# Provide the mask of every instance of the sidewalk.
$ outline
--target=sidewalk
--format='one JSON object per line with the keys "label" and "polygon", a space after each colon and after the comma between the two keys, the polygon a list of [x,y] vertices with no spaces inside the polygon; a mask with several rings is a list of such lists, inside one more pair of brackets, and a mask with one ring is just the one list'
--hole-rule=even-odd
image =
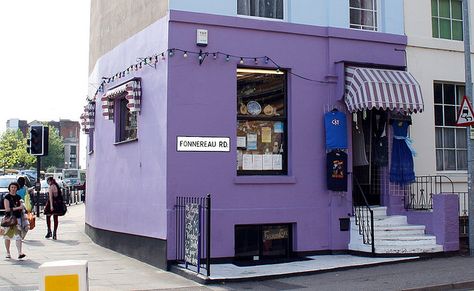
{"label": "sidewalk", "polygon": [[23,261],[18,261],[16,246],[12,244],[11,249],[12,259],[5,259],[5,249],[2,242],[0,248],[0,290],[39,290],[39,276],[38,267],[45,262],[60,260],[73,259],[87,260],[89,269],[89,282],[90,290],[140,290],[186,288],[196,290],[209,290],[205,288],[199,288],[199,284],[174,274],[153,267],[136,260],[99,246],[93,243],[84,233],[84,204],[68,206],[68,212],[64,217],[60,217],[60,223],[58,231],[58,240],[45,239],[46,229],[46,222],[43,214],[36,222],[36,227],[28,233],[23,246],[26,257]]}
{"label": "sidewalk", "polygon": [[[228,282],[223,284],[202,286],[196,282],[196,274],[188,271],[186,276],[194,280],[189,280],[173,273],[164,271],[97,245],[92,242],[84,233],[84,204],[69,206],[67,216],[61,217],[57,241],[43,238],[46,233],[46,224],[44,215],[36,221],[36,228],[28,233],[24,245],[24,251],[28,256],[22,261],[18,261],[16,247],[12,245],[11,252],[13,259],[5,259],[5,248],[0,245],[0,291],[12,290],[16,291],[37,290],[39,283],[38,267],[45,262],[70,259],[88,260],[89,270],[89,282],[90,290],[190,290],[194,291],[215,290],[238,290],[242,289],[263,290],[279,290],[272,288],[268,289],[255,280],[266,278],[299,282],[307,280],[314,276],[290,277],[294,275],[306,275],[315,273],[318,289],[331,290],[378,290],[383,284],[391,290],[409,289],[414,287],[443,286],[442,289],[430,289],[434,290],[445,290],[470,287],[474,286],[474,257],[463,257],[459,256],[416,261],[416,257],[406,258],[371,258],[346,255],[320,256],[311,257],[307,260],[281,264],[241,267],[230,264],[211,264],[211,278],[200,277],[200,282]],[[307,285],[308,290],[312,290],[316,283],[311,281]],[[415,261],[397,264],[399,262],[414,259]],[[339,275],[342,271],[345,275],[345,281]],[[370,281],[377,285],[370,289]],[[242,284],[230,282],[244,280]]]}

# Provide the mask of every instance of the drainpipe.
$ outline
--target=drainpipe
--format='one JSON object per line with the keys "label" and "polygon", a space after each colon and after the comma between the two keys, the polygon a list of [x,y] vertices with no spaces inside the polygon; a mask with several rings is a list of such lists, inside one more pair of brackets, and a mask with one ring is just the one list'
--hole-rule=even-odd
{"label": "drainpipe", "polygon": [[[472,183],[474,179],[473,164],[474,142],[472,141],[470,136],[471,130],[470,126],[467,127],[468,169],[468,197],[469,241],[469,254],[474,257],[474,192],[472,187]],[[464,47],[465,69],[465,79],[466,95],[473,105],[473,90],[471,70],[471,56],[470,35],[469,12],[469,6],[468,4],[469,0],[463,0],[463,33]]]}

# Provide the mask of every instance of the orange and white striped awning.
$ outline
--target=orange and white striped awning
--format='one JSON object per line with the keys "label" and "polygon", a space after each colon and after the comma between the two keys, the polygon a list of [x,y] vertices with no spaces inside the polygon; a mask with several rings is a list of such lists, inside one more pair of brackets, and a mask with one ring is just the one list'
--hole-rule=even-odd
{"label": "orange and white striped awning", "polygon": [[412,113],[422,112],[424,108],[421,88],[416,80],[409,72],[396,70],[366,68],[360,67],[345,67],[345,102],[350,112],[362,110],[378,109],[389,110],[398,110]]}

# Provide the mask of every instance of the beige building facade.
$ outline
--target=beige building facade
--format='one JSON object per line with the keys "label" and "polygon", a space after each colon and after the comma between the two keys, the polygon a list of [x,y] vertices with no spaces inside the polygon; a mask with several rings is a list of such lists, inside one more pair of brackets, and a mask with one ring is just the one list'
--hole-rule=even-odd
{"label": "beige building facade", "polygon": [[[444,175],[453,181],[456,192],[467,192],[467,148],[466,127],[455,127],[460,103],[464,94],[465,73],[464,64],[464,50],[462,38],[462,1],[458,0],[404,0],[405,30],[408,39],[407,54],[407,65],[411,72],[421,85],[424,98],[424,112],[413,116],[414,120],[411,135],[414,139],[417,153],[415,160],[415,171],[417,175]],[[472,15],[473,7],[471,4],[470,15]]]}

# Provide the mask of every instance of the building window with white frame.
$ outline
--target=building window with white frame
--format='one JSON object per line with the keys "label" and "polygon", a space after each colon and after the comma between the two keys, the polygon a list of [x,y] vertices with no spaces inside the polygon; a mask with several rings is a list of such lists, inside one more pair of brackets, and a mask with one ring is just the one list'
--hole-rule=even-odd
{"label": "building window with white frame", "polygon": [[284,0],[237,0],[237,12],[239,15],[243,15],[261,17],[279,19],[284,19]]}
{"label": "building window with white frame", "polygon": [[350,28],[354,28],[356,29],[378,31],[377,24],[377,0],[350,0]]}
{"label": "building window with white frame", "polygon": [[457,112],[459,111],[462,99],[465,93],[465,86],[451,83],[441,83],[435,82],[434,87],[435,130],[436,164],[437,171],[467,171],[467,135],[465,127],[456,127]]}
{"label": "building window with white frame", "polygon": [[432,36],[435,38],[440,38],[445,39],[463,41],[463,26],[462,3],[460,0],[431,0],[432,16]]}

